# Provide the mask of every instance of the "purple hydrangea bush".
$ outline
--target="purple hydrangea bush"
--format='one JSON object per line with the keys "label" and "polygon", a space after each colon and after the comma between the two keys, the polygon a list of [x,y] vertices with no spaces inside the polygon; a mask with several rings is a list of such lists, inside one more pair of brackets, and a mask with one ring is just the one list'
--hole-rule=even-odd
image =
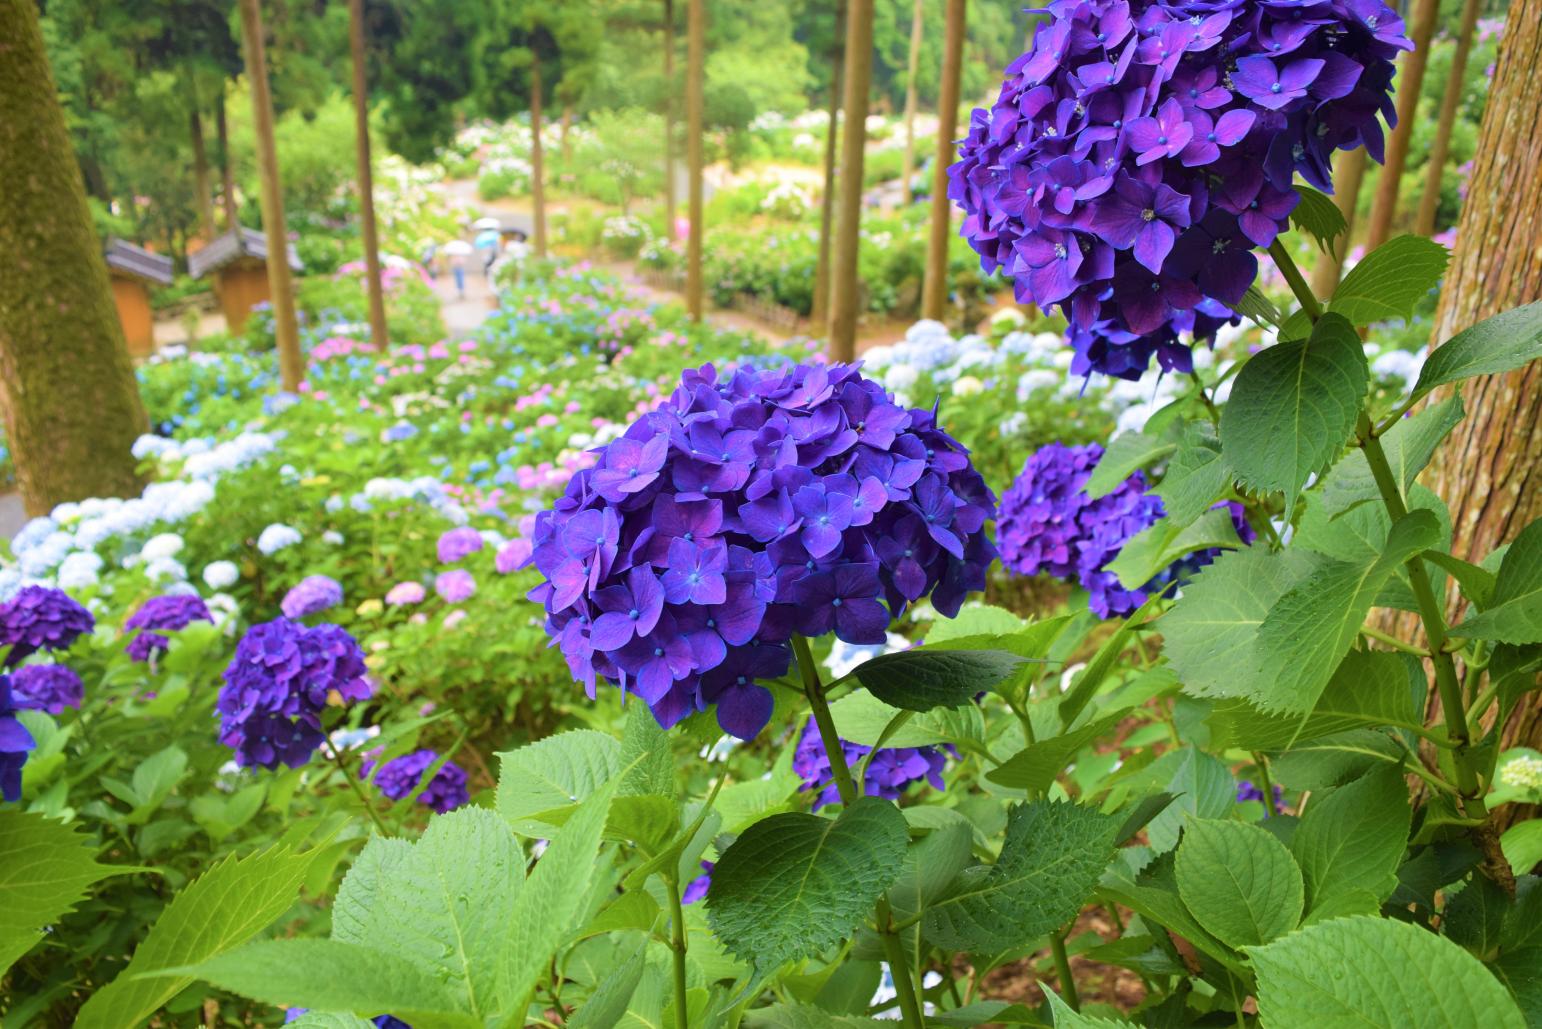
{"label": "purple hydrangea bush", "polygon": [[[376,768],[375,753],[361,765],[360,779],[372,780],[381,793],[392,800],[402,800],[416,790],[426,770],[438,760],[439,755],[432,750],[423,749],[391,759]],[[466,772],[452,761],[447,761],[417,798],[418,802],[441,814],[447,813],[469,802],[468,779]]]}
{"label": "purple hydrangea bush", "polygon": [[4,659],[5,667],[13,667],[39,650],[55,651],[68,649],[80,635],[91,632],[95,624],[93,615],[62,590],[33,585],[24,587],[0,607],[0,646],[10,647]]}
{"label": "purple hydrangea bush", "polygon": [[165,595],[149,598],[124,624],[125,630],[138,630],[128,644],[126,651],[131,660],[140,662],[147,661],[154,653],[169,650],[169,641],[163,632],[183,629],[193,621],[213,622],[212,616],[203,600],[198,596],[190,593]]}
{"label": "purple hydrangea bush", "polygon": [[371,694],[361,647],[345,630],[330,624],[309,627],[283,617],[251,627],[238,643],[233,659],[226,670],[215,708],[221,716],[220,741],[235,750],[237,764],[275,769],[280,763],[296,768],[306,763],[325,739],[320,716],[333,693],[343,703],[367,699]]}
{"label": "purple hydrangea bush", "polygon": [[[896,800],[914,783],[924,780],[937,790],[945,789],[942,773],[949,757],[957,757],[956,751],[950,745],[882,748],[873,756],[863,783],[863,794]],[[792,763],[792,770],[803,779],[800,790],[815,793],[813,810],[841,801],[831,768],[830,757],[824,748],[815,722],[810,718],[799,737]],[[870,747],[841,740],[846,765],[854,770],[870,751]]]}
{"label": "purple hydrangea bush", "polygon": [[1384,134],[1376,115],[1395,125],[1391,88],[1396,54],[1411,48],[1398,15],[1378,0],[1050,0],[1028,51],[1011,64],[994,106],[976,110],[950,175],[949,195],[966,212],[962,230],[988,272],[1001,268],[1014,279],[1018,300],[1064,311],[1076,356],[1072,370],[1139,379],[1154,353],[1163,369],[1191,371],[1190,341],[1209,339],[1230,319],[1258,271],[1254,248],[1269,246],[1300,199],[1291,184],[1295,175],[1330,193],[1332,153],[1363,146],[1380,161]]}
{"label": "purple hydrangea bush", "polygon": [[280,607],[285,617],[297,620],[340,605],[344,598],[343,587],[334,579],[326,575],[314,574],[306,577],[289,590],[281,600]]}
{"label": "purple hydrangea bush", "polygon": [[883,642],[890,620],[928,594],[937,611],[952,617],[968,592],[981,589],[996,549],[985,529],[996,500],[961,445],[938,427],[935,411],[903,408],[854,366],[794,365],[721,374],[709,365],[686,371],[672,397],[602,449],[597,464],[576,474],[555,506],[536,517],[531,561],[545,579],[530,595],[547,610],[546,629],[592,697],[601,677],[642,698],[665,728],[696,711],[714,707],[723,730],[744,740],[755,736],[771,717],[772,697],[759,682],[788,672],[793,634],[815,637],[831,633],[851,643]]}
{"label": "purple hydrangea bush", "polygon": [[[1042,574],[1078,583],[1089,592],[1089,607],[1101,617],[1122,617],[1136,610],[1152,594],[1180,582],[1213,561],[1219,552],[1211,549],[1190,553],[1146,583],[1131,587],[1122,583],[1107,567],[1130,538],[1165,516],[1161,498],[1147,491],[1144,473],[1137,471],[1104,496],[1091,500],[1085,488],[1104,451],[1096,444],[1069,448],[1057,442],[1040,448],[1026,460],[1022,471],[1002,496],[997,525],[1003,564],[1017,574],[1027,576]],[[1251,544],[1256,537],[1240,504],[1227,502],[1234,528],[1243,544]]]}

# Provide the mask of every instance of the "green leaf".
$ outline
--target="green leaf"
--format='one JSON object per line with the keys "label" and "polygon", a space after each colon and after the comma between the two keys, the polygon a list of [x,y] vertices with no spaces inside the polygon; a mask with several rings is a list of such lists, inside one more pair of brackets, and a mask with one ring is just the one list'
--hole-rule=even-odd
{"label": "green leaf", "polygon": [[1100,886],[1100,895],[1124,905],[1151,922],[1162,926],[1187,940],[1198,950],[1230,969],[1240,971],[1242,966],[1232,951],[1199,925],[1180,898],[1174,871],[1174,855],[1170,852],[1161,855],[1138,875],[1122,861],[1116,861],[1105,876]]}
{"label": "green leaf", "polygon": [[1240,699],[1217,700],[1208,721],[1211,728],[1210,746],[1219,752],[1231,748],[1261,751],[1276,751],[1318,738],[1366,726],[1389,726],[1407,729],[1423,728],[1418,697],[1422,696],[1423,670],[1417,671],[1420,689],[1417,696],[1410,688],[1410,672],[1404,656],[1384,651],[1351,650],[1339,665],[1310,714],[1304,721],[1299,716],[1267,714]]}
{"label": "green leaf", "polygon": [[389,1012],[408,1019],[425,1014],[459,1012],[459,997],[423,966],[390,949],[321,939],[281,939],[254,942],[203,962],[175,970],[263,1003],[376,1015]]}
{"label": "green leaf", "polygon": [[[886,747],[914,747],[946,742],[976,743],[984,739],[984,720],[977,705],[955,708],[937,708],[914,716],[887,739]],[[843,697],[831,705],[832,715],[841,738],[863,746],[873,746],[889,723],[900,711],[867,692],[859,691]]]}
{"label": "green leaf", "polygon": [[1511,900],[1501,888],[1484,876],[1476,875],[1448,902],[1442,914],[1442,929],[1445,936],[1464,947],[1481,960],[1489,960],[1496,956],[1501,944],[1504,923],[1513,906]]}
{"label": "green leaf", "polygon": [[1489,607],[1450,630],[1451,635],[1466,638],[1486,639],[1518,644],[1542,642],[1542,518],[1524,527],[1508,548],[1500,565]]}
{"label": "green leaf", "polygon": [[618,797],[651,794],[674,798],[676,791],[673,753],[668,735],[645,704],[638,702],[629,705],[622,737],[619,765],[627,770],[618,788]]}
{"label": "green leaf", "polygon": [[1125,542],[1114,559],[1106,565],[1106,570],[1113,573],[1126,588],[1137,588],[1179,559],[1193,552],[1215,548],[1234,549],[1242,546],[1228,509],[1222,508],[1208,511],[1186,526],[1165,518],[1160,519]]}
{"label": "green leaf", "polygon": [[92,996],[76,1015],[76,1029],[122,1029],[142,1022],[194,981],[190,975],[165,973],[166,969],[209,961],[241,945],[271,924],[295,902],[313,853],[296,853],[287,846],[273,846],[244,858],[226,857],[181,891],[162,912],[136,949],[132,958],[112,982]]}
{"label": "green leaf", "polygon": [[1256,492],[1284,492],[1285,518],[1289,520],[1298,492],[1309,476],[1322,471],[1338,456],[1354,428],[1370,375],[1361,342],[1352,324],[1337,315],[1325,315],[1316,323],[1309,340],[1280,343],[1261,352],[1243,364],[1221,418],[1220,435],[1224,459],[1244,485]]}
{"label": "green leaf", "polygon": [[615,739],[603,733],[580,729],[551,736],[510,752],[500,753],[500,778],[497,793],[497,810],[521,836],[549,839],[553,827],[562,824],[578,804],[612,777],[621,768],[621,746]]}
{"label": "green leaf", "polygon": [[1529,871],[1542,862],[1542,819],[1532,819],[1517,823],[1505,831],[1500,840],[1502,851],[1514,870],[1518,872]]}
{"label": "green leaf", "polygon": [[1362,562],[1330,561],[1275,601],[1258,630],[1258,650],[1267,671],[1266,688],[1253,699],[1266,712],[1310,712],[1344,654],[1349,650],[1379,593],[1401,564],[1439,540],[1439,525],[1435,515],[1426,510],[1413,510],[1397,521],[1389,532],[1385,550],[1376,558]]}
{"label": "green leaf", "polygon": [[139,870],[132,868],[117,868],[97,862],[90,841],[72,827],[37,814],[0,807],[0,897],[6,898],[0,906],[0,978],[11,964],[43,938],[43,929],[67,913],[84,897],[88,887],[105,877]]}
{"label": "green leaf", "polygon": [[1250,285],[1237,306],[1238,313],[1264,326],[1280,326],[1282,314],[1270,299],[1257,289],[1256,285]]}
{"label": "green leaf", "polygon": [[851,673],[860,683],[881,700],[896,708],[924,713],[938,707],[957,707],[970,703],[975,694],[992,688],[1012,674],[1022,663],[1023,659],[1009,652],[996,650],[947,650],[924,647],[879,656],[864,662]]}
{"label": "green leaf", "polygon": [[1098,461],[1083,490],[1090,499],[1097,499],[1113,491],[1136,470],[1146,467],[1173,452],[1177,446],[1172,441],[1149,437],[1135,432],[1127,432],[1113,438]]}
{"label": "green leaf", "polygon": [[1137,1024],[1129,1021],[1091,1016],[1074,1011],[1053,991],[1044,986],[1043,991],[1046,995],[1054,1018],[1053,1025],[1055,1029],[1138,1029]]}
{"label": "green leaf", "polygon": [[642,978],[646,964],[644,943],[628,960],[613,969],[596,987],[589,997],[565,1022],[566,1029],[610,1029],[618,1024],[627,1011],[630,1001]]}
{"label": "green leaf", "polygon": [[1301,919],[1304,900],[1302,873],[1286,848],[1272,833],[1255,825],[1235,821],[1202,819],[1188,822],[1175,856],[1176,881],[1182,900],[1201,925],[1223,943],[1235,948],[1265,943],[1295,928]]}
{"label": "green leaf", "polygon": [[352,1014],[321,1012],[308,1012],[294,1021],[286,1023],[287,1029],[373,1029],[373,1022]]}
{"label": "green leaf", "polygon": [[[1400,420],[1379,439],[1405,502],[1416,477],[1426,466],[1441,442],[1464,417],[1464,409],[1460,394],[1454,393],[1443,401]],[[1380,502],[1380,494],[1362,449],[1354,449],[1334,466],[1324,478],[1320,493],[1321,503],[1328,515],[1335,517],[1361,503]]]}
{"label": "green leaf", "polygon": [[1031,744],[986,774],[987,779],[1001,786],[1045,792],[1075,755],[1089,742],[1106,734],[1128,715],[1130,708],[1121,708],[1070,732]]}
{"label": "green leaf", "polygon": [[1105,640],[1065,694],[1056,709],[1063,727],[1070,727],[1096,695],[1104,680],[1111,674],[1134,634],[1134,627],[1143,625],[1150,611],[1161,602],[1163,596],[1159,593],[1151,596],[1124,620],[1110,637]]}
{"label": "green leaf", "polygon": [[759,973],[769,974],[785,963],[814,955],[848,937],[879,897],[898,878],[905,855],[907,832],[904,818],[892,803],[871,796],[858,799],[834,819],[801,813],[775,815],[751,826],[734,841],[716,864],[707,902],[711,928],[731,953],[753,963]]}
{"label": "green leaf", "polygon": [[1515,370],[1542,356],[1542,300],[1502,312],[1464,330],[1433,350],[1424,364],[1413,393],[1416,399],[1441,385],[1480,375],[1497,374]]}
{"label": "green leaf", "polygon": [[1151,783],[1175,798],[1147,824],[1147,838],[1152,849],[1158,852],[1169,851],[1178,844],[1181,830],[1192,818],[1218,818],[1230,812],[1235,801],[1236,783],[1229,767],[1217,757],[1191,747],[1173,750],[1151,765],[1142,781]]}
{"label": "green leaf", "polygon": [[1463,596],[1480,610],[1491,605],[1496,583],[1496,576],[1486,569],[1462,560],[1441,551],[1429,550],[1422,555],[1423,559],[1440,567],[1457,580]]}
{"label": "green leaf", "polygon": [[1218,498],[1230,480],[1230,472],[1222,459],[1220,441],[1208,423],[1196,422],[1186,427],[1182,442],[1170,460],[1163,478],[1154,491],[1162,499],[1167,520],[1178,525],[1187,525],[1205,513]]}
{"label": "green leaf", "polygon": [[1257,999],[1261,1023],[1271,1026],[1350,1025],[1379,1029],[1447,1029],[1458,1025],[1488,1029],[1524,1029],[1526,1023],[1508,992],[1480,962],[1458,946],[1418,926],[1404,922],[1367,916],[1355,916],[1318,923],[1249,952],[1257,975]]}
{"label": "green leaf", "polygon": [[1112,858],[1119,820],[1074,803],[1038,801],[1010,807],[1003,846],[995,864],[965,869],[946,896],[929,907],[923,922],[927,939],[942,948],[994,953],[1027,943],[1070,922],[1088,898]]}
{"label": "green leaf", "polygon": [[1000,607],[979,603],[964,605],[956,617],[951,619],[941,618],[936,619],[927,633],[927,643],[932,644],[975,636],[998,636],[1019,633],[1030,624],[1012,612]]}
{"label": "green leaf", "polygon": [[1318,556],[1295,548],[1275,554],[1261,546],[1226,552],[1193,579],[1169,612],[1156,624],[1163,635],[1163,651],[1187,692],[1204,697],[1259,697],[1267,674],[1258,640],[1259,628],[1276,600],[1324,564]]}
{"label": "green leaf", "polygon": [[1333,905],[1343,895],[1361,891],[1381,901],[1390,896],[1397,883],[1397,871],[1406,849],[1411,818],[1407,789],[1399,769],[1382,766],[1324,796],[1314,794],[1291,839],[1291,850],[1302,869],[1306,885],[1308,912]]}
{"label": "green leaf", "polygon": [[1370,253],[1347,273],[1334,291],[1328,306],[1329,312],[1343,317],[1356,326],[1368,325],[1387,320],[1409,318],[1418,302],[1437,287],[1449,259],[1449,251],[1424,236],[1404,235],[1389,240]]}
{"label": "green leaf", "polygon": [[1332,253],[1335,239],[1345,233],[1348,227],[1345,218],[1332,198],[1311,187],[1299,184],[1294,187],[1301,200],[1290,214],[1291,224],[1297,229],[1311,235],[1324,253]]}

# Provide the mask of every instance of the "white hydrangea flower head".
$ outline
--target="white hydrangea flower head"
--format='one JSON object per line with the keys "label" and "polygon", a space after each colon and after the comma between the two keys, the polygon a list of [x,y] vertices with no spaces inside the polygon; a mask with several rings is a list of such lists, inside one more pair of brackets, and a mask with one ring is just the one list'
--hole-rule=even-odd
{"label": "white hydrangea flower head", "polygon": [[209,588],[217,591],[225,589],[235,584],[240,578],[239,568],[234,562],[227,560],[219,560],[211,563],[205,567],[202,573],[203,580]]}
{"label": "white hydrangea flower head", "polygon": [[262,554],[270,556],[288,547],[300,544],[303,535],[296,529],[283,523],[273,523],[262,530],[257,542],[257,547]]}

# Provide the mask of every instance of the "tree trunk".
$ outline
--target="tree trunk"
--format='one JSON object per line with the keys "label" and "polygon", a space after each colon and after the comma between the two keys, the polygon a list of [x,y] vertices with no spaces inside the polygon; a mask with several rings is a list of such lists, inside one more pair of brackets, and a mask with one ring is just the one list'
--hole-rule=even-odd
{"label": "tree trunk", "polygon": [[[1519,0],[1512,6],[1479,135],[1468,197],[1458,223],[1454,254],[1442,287],[1433,340],[1436,344],[1480,320],[1507,309],[1542,299],[1542,263],[1537,250],[1542,234],[1542,150],[1542,78],[1534,71],[1542,62],[1542,0]],[[1461,388],[1467,415],[1437,454],[1429,482],[1451,507],[1454,555],[1474,563],[1542,515],[1542,363],[1534,362],[1517,372],[1475,379]],[[1501,747],[1542,745],[1542,695],[1534,691],[1522,699],[1501,738]]]}
{"label": "tree trunk", "polygon": [[575,111],[572,103],[568,102],[563,105],[559,126],[559,146],[562,160],[566,163],[571,161],[571,141],[570,137],[571,129],[575,119]]}
{"label": "tree trunk", "polygon": [[224,86],[222,82],[220,94],[216,108],[216,125],[222,174],[222,198],[227,232],[238,227],[239,221],[235,189],[233,163],[230,153]]}
{"label": "tree trunk", "polygon": [[267,241],[267,267],[282,389],[293,392],[297,390],[305,371],[304,357],[299,347],[298,330],[287,250],[288,244],[280,177],[273,132],[273,110],[269,86],[259,0],[239,0],[246,67],[252,100],[256,146],[258,157],[263,230]]}
{"label": "tree trunk", "polygon": [[1388,142],[1371,213],[1365,249],[1368,254],[1389,238],[1396,211],[1400,184],[1415,123],[1433,32],[1438,16],[1439,0],[1414,0],[1409,33],[1415,49],[1404,54],[1395,79],[1398,124]]}
{"label": "tree trunk", "polygon": [[921,314],[924,319],[942,320],[947,296],[948,246],[951,229],[951,206],[947,193],[948,181],[947,170],[953,160],[967,12],[965,0],[947,0],[944,57],[939,105],[939,120],[936,157],[934,164],[931,204],[931,220]]}
{"label": "tree trunk", "polygon": [[0,184],[0,251],[8,264],[0,279],[0,406],[22,498],[29,515],[42,515],[60,503],[96,496],[130,496],[143,487],[130,448],[147,426],[98,239],[94,233],[83,184],[47,59],[35,3],[0,3]]}
{"label": "tree trunk", "polygon": [[672,236],[677,212],[676,207],[674,145],[675,130],[674,109],[674,53],[675,45],[673,0],[663,0],[663,71],[665,82],[663,111],[665,136],[663,152],[665,201],[666,205],[666,233]]}
{"label": "tree trunk", "polygon": [[189,125],[194,161],[194,190],[201,231],[205,241],[212,240],[217,233],[214,212],[210,173],[196,88],[191,91],[193,104],[189,112]]}
{"label": "tree trunk", "polygon": [[915,170],[915,142],[914,125],[917,103],[917,79],[924,22],[924,0],[914,0],[914,7],[908,57],[906,94],[904,113],[905,135],[905,147],[902,168],[902,204],[907,207],[913,202],[912,180]]}
{"label": "tree trunk", "polygon": [[824,153],[824,183],[821,198],[820,225],[811,314],[812,325],[823,325],[828,320],[833,216],[838,187],[836,152],[842,90],[842,71],[844,63],[845,0],[837,0],[832,53],[832,75],[827,111],[828,115]]}
{"label": "tree trunk", "polygon": [[1339,152],[1334,169],[1335,202],[1346,223],[1346,229],[1339,238],[1337,248],[1327,253],[1319,253],[1313,269],[1311,284],[1313,295],[1324,300],[1330,298],[1341,277],[1343,261],[1350,249],[1356,219],[1358,202],[1368,158],[1365,147],[1361,146],[1351,150]]}
{"label": "tree trunk", "polygon": [[350,44],[353,68],[353,86],[356,133],[357,183],[358,188],[372,343],[382,352],[389,346],[375,209],[373,201],[373,192],[364,24],[363,0],[350,0]]}
{"label": "tree trunk", "polygon": [[688,39],[686,95],[687,109],[688,213],[690,223],[687,250],[687,281],[686,288],[687,308],[692,321],[701,322],[704,316],[704,286],[702,265],[704,237],[704,205],[703,168],[705,26],[704,0],[688,0]]}
{"label": "tree trunk", "polygon": [[542,122],[543,82],[539,56],[535,55],[532,62],[530,111],[532,139],[531,160],[531,192],[533,211],[533,249],[537,258],[545,258],[547,254],[547,241],[544,178],[544,157],[542,141]]}
{"label": "tree trunk", "polygon": [[829,346],[832,361],[850,361],[856,358],[856,330],[860,307],[859,259],[865,141],[873,46],[874,0],[849,0],[845,52],[845,90],[841,161],[841,187],[837,215],[837,227],[830,291]]}
{"label": "tree trunk", "polygon": [[1435,137],[1430,153],[1423,192],[1415,223],[1414,233],[1427,236],[1433,235],[1440,196],[1443,168],[1448,156],[1451,137],[1457,115],[1461,105],[1465,69],[1480,8],[1479,0],[1465,0],[1460,27],[1456,41]]}

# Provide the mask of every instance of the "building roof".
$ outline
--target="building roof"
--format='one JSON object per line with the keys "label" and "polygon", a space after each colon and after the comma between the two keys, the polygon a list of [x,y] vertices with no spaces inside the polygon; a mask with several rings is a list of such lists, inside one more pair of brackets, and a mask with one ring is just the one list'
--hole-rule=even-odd
{"label": "building roof", "polygon": [[[219,236],[197,251],[189,255],[189,273],[196,278],[202,278],[207,274],[244,257],[267,260],[268,248],[265,234],[257,230],[239,226],[237,229]],[[303,268],[294,245],[287,245],[288,263],[295,272],[302,272]]]}
{"label": "building roof", "polygon": [[169,285],[173,280],[173,263],[171,258],[153,253],[119,238],[110,237],[104,247],[104,260],[111,270],[127,274],[154,284]]}

